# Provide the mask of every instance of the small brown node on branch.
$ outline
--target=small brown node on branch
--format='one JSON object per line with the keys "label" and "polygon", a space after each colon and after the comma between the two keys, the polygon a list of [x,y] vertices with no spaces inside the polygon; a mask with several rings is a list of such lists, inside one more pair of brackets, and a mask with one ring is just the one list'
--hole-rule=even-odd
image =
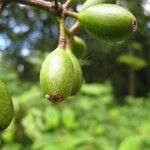
{"label": "small brown node on branch", "polygon": [[62,11],[63,7],[62,9],[62,4],[60,2],[56,2],[54,1],[52,2],[51,3],[51,8],[56,15],[59,16],[60,16],[63,10]]}

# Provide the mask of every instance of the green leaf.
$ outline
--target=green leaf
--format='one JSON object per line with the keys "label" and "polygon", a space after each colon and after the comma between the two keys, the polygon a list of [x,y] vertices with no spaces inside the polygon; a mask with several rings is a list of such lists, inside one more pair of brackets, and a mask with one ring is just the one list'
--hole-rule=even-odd
{"label": "green leaf", "polygon": [[141,137],[137,135],[132,135],[124,139],[121,143],[119,147],[119,150],[143,150],[142,145],[142,137]]}
{"label": "green leaf", "polygon": [[63,108],[62,117],[62,121],[65,126],[66,127],[70,129],[74,128],[75,126],[76,128],[75,115],[75,114],[73,110],[69,108],[65,108],[64,110]]}
{"label": "green leaf", "polygon": [[9,127],[5,130],[6,131],[2,133],[2,139],[7,142],[9,141],[13,141],[14,136],[16,131],[16,127],[17,129],[15,122],[14,124],[14,120]]}
{"label": "green leaf", "polygon": [[108,85],[96,84],[97,83],[93,84],[84,84],[81,89],[81,92],[91,95],[95,95],[95,96],[111,93],[112,91],[112,89],[110,85],[106,86]]}
{"label": "green leaf", "polygon": [[58,110],[54,107],[46,107],[45,111],[44,112],[43,117],[45,124],[46,129],[54,129],[58,127],[60,122],[60,114]]}
{"label": "green leaf", "polygon": [[146,67],[147,63],[144,59],[139,57],[128,54],[123,54],[121,55],[117,58],[117,60],[118,62],[126,65],[129,67],[130,67],[135,70],[139,70],[145,67]]}
{"label": "green leaf", "polygon": [[3,146],[1,150],[21,150],[22,148],[21,144],[17,143],[13,142],[15,143],[10,143]]}

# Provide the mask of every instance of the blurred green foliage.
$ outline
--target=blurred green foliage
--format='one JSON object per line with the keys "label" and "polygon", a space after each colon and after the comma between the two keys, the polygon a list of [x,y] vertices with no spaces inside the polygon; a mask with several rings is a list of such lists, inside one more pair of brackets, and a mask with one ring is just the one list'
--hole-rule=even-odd
{"label": "blurred green foliage", "polygon": [[118,62],[126,65],[129,66],[134,70],[139,70],[145,67],[146,67],[147,63],[144,59],[134,56],[133,56],[129,54],[123,54],[121,55],[117,58]]}
{"label": "blurred green foliage", "polygon": [[68,99],[58,105],[53,104],[42,97],[40,90],[38,85],[32,86],[24,91],[24,92],[13,97],[16,113],[13,122],[6,131],[1,134],[1,150],[20,150],[24,149],[41,150],[47,150],[51,149],[56,150],[62,149],[63,150],[76,150],[74,149],[83,150],[83,149],[100,150],[146,150],[150,149],[150,115],[149,111],[150,105],[149,98],[140,98],[126,97],[122,100],[124,104],[120,104],[114,101],[113,89],[109,82],[103,84],[84,84],[80,92],[77,96],[68,98]]}

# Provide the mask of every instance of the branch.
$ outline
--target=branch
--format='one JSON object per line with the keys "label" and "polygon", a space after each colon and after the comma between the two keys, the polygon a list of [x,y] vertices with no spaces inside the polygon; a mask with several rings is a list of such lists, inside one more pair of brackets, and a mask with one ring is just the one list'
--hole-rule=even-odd
{"label": "branch", "polygon": [[0,0],[0,13],[5,9],[10,2],[10,0]]}
{"label": "branch", "polygon": [[[73,0],[67,0],[63,5],[59,2],[56,0],[54,0],[51,2],[43,0],[0,0],[0,12],[1,12],[6,8],[8,4],[12,2],[22,4],[29,6],[31,6],[45,10],[49,12],[54,12],[59,16],[61,16],[60,23],[60,39],[59,44],[63,47],[65,47],[65,39],[66,41],[65,37],[64,33],[65,33],[64,29],[65,29],[64,23],[65,17],[69,16],[75,18],[76,18],[76,13],[74,12],[69,11],[67,8],[72,1],[73,3]],[[68,30],[66,30],[69,36],[72,37],[74,33],[79,27],[80,26],[79,22],[77,22]],[[60,15],[64,15],[62,16]]]}
{"label": "branch", "polygon": [[62,5],[59,3],[58,2],[57,7],[56,9],[56,5],[54,1],[52,2],[41,0],[14,0],[12,1],[18,3],[23,4],[29,6],[33,6],[38,8],[46,10],[50,12],[53,11],[60,11],[62,9]]}

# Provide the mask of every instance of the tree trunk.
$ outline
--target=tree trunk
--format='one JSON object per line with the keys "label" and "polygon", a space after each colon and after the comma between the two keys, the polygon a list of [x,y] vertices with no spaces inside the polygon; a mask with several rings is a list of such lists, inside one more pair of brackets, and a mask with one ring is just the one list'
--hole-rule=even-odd
{"label": "tree trunk", "polygon": [[[135,96],[136,94],[136,84],[135,86],[136,79],[136,75],[135,70],[133,70],[129,65],[129,84],[128,82],[129,86],[129,87],[128,91],[129,89],[128,94],[131,96]],[[133,56],[134,54],[132,49],[129,44],[128,48],[129,54]]]}
{"label": "tree trunk", "polygon": [[131,96],[135,96],[136,92],[136,84],[135,86],[136,76],[135,72],[131,67],[129,70],[129,95]]}

